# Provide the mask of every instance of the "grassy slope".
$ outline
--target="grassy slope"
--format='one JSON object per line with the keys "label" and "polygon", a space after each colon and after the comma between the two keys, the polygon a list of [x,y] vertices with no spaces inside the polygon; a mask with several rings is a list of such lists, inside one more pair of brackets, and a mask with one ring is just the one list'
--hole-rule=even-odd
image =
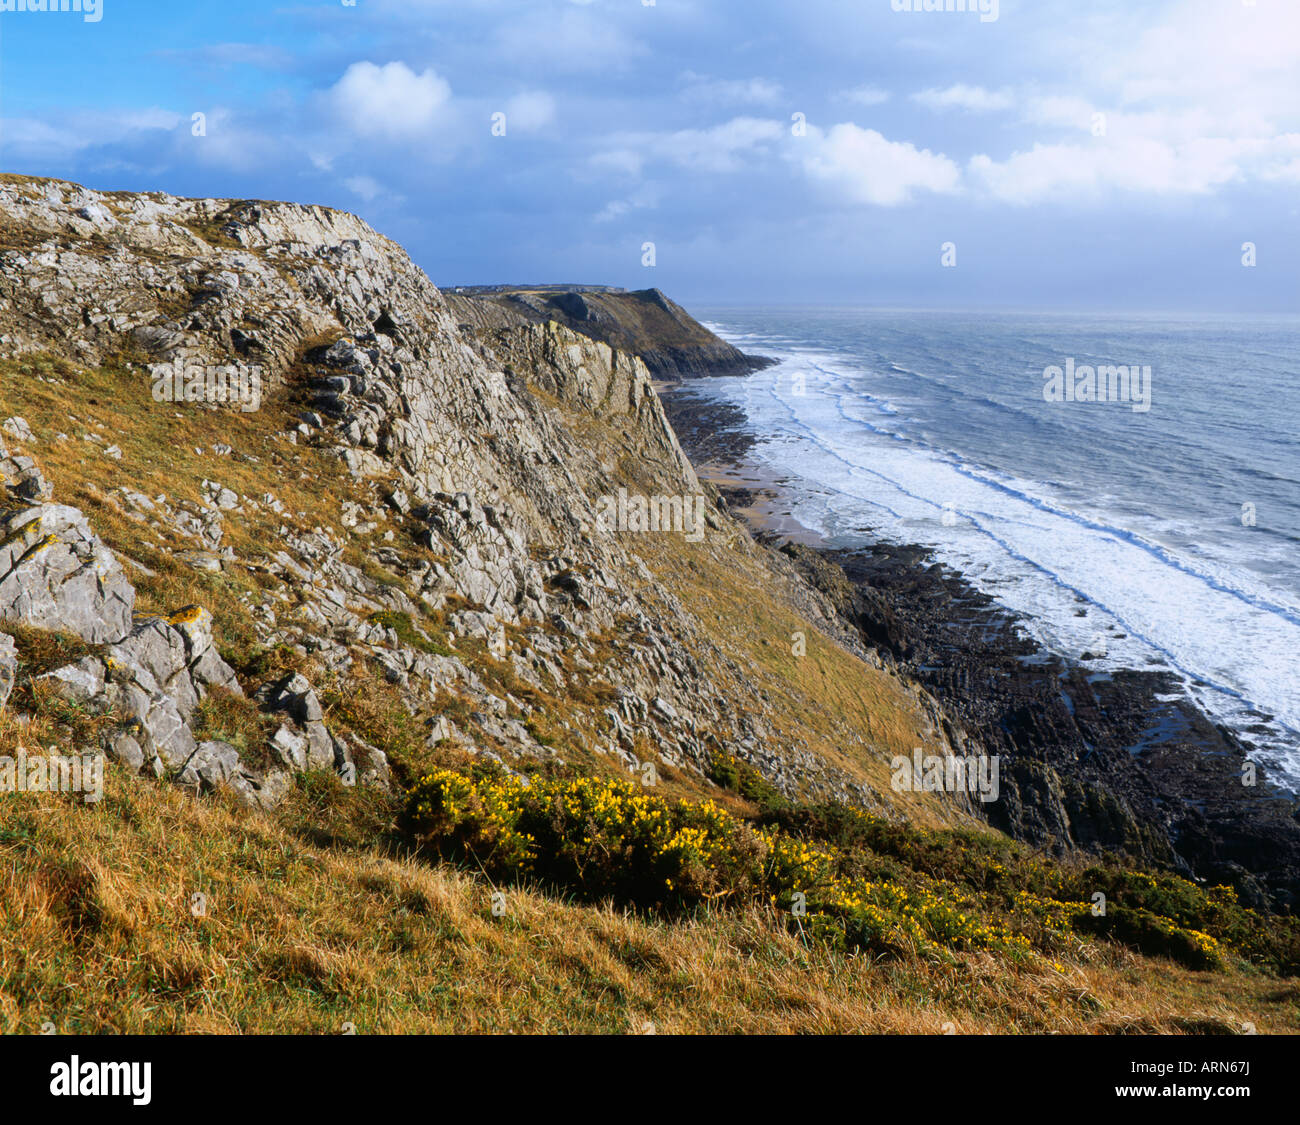
{"label": "grassy slope", "polygon": [[[102,807],[90,810],[66,798],[42,796],[3,818],[0,836],[0,1029],[34,1031],[47,1019],[60,1030],[87,1032],[338,1032],[350,1021],[361,1032],[522,1031],[636,1032],[653,1022],[656,1031],[841,1032],[989,1032],[1237,1031],[1249,1020],[1262,1032],[1299,1029],[1297,987],[1249,970],[1202,974],[1098,944],[1074,963],[1013,962],[986,952],[872,962],[806,947],[762,910],[735,911],[669,923],[508,888],[506,915],[493,918],[488,882],[459,870],[305,841],[331,820],[326,809],[350,798],[319,785],[274,819],[211,801],[198,802],[162,784],[129,781],[113,770]],[[195,892],[207,896],[206,916],[196,918],[189,904]]]}
{"label": "grassy slope", "polygon": [[[211,609],[222,654],[241,672],[264,673],[265,659],[257,660],[249,603],[268,600],[281,618],[293,610],[275,594],[279,583],[263,574],[268,557],[279,549],[282,525],[300,534],[319,527],[350,546],[343,557],[382,581],[397,581],[363,556],[361,541],[338,522],[345,500],[373,506],[382,488],[354,483],[336,459],[314,447],[292,445],[279,436],[295,423],[294,409],[285,391],[269,394],[260,411],[248,414],[153,402],[146,370],[119,364],[91,370],[44,356],[0,362],[0,416],[22,415],[39,438],[32,452],[55,489],[55,500],[81,508],[99,535],[122,557],[138,594],[137,613],[167,614],[191,602]],[[882,792],[910,817],[927,824],[961,823],[961,815],[923,795],[893,795],[888,788],[887,757],[924,743],[919,714],[890,677],[865,666],[774,599],[755,600],[753,591],[771,583],[751,544],[741,536],[730,550],[647,536],[639,545],[654,573],[708,629],[708,638],[744,666],[747,680],[773,698],[783,737],[809,742],[816,752]],[[283,515],[267,509],[225,518],[223,546],[232,546],[240,562],[216,574],[193,570],[175,556],[196,546],[190,539],[146,528],[109,490],[124,486],[152,498],[164,493],[172,504],[200,501],[202,481],[210,479],[258,501],[268,491],[284,503]],[[591,724],[605,702],[597,693],[588,701],[538,693],[513,681],[512,673],[470,640],[460,654],[490,681],[538,703],[553,719]],[[375,544],[390,527],[398,535],[388,546],[410,559],[431,557],[393,521],[367,537]],[[611,772],[608,761],[571,743],[565,756],[595,772]],[[706,792],[694,776],[665,771],[684,797]],[[588,443],[610,438],[590,417],[574,421],[574,427]],[[218,442],[259,458],[255,464],[212,452]],[[790,655],[793,633],[806,633],[809,652],[802,660]],[[419,623],[430,636],[446,635],[436,614]],[[313,682],[328,689],[329,675],[303,664]],[[123,451],[119,461],[103,454],[111,444]],[[657,581],[638,591],[653,602]],[[103,438],[99,444],[81,438],[88,431]]]}
{"label": "grassy slope", "polygon": [[[652,1020],[657,1030],[837,1031],[1040,1030],[1237,1030],[1248,1020],[1263,1030],[1300,1030],[1300,997],[1294,984],[1233,960],[1223,972],[1197,972],[1090,940],[1059,960],[946,950],[880,961],[807,947],[773,913],[750,907],[670,922],[562,900],[563,896],[510,888],[506,917],[493,919],[483,876],[406,857],[393,844],[397,807],[318,779],[273,816],[238,810],[219,800],[197,802],[163,784],[128,780],[112,767],[104,804],[93,808],[56,796],[0,798],[0,1028],[34,1030],[46,1019],[65,1030],[336,1030],[349,1020],[362,1031],[517,1030],[636,1031]],[[29,359],[0,368],[0,416],[23,414],[39,436],[35,453],[61,501],[80,506],[112,547],[156,573],[131,572],[145,612],[166,612],[195,601],[214,610],[222,652],[244,672],[266,674],[284,654],[257,653],[243,596],[264,597],[270,582],[257,568],[281,525],[334,529],[343,499],[368,500],[329,457],[272,436],[286,427],[287,403],[274,398],[252,416],[155,405],[144,372],[117,366],[89,372],[55,361]],[[647,540],[646,563],[772,703],[776,730],[871,784],[915,825],[961,825],[963,817],[924,796],[897,798],[887,789],[887,758],[918,743],[920,716],[896,685],[818,633],[777,598],[755,599],[766,577],[750,544],[730,552]],[[144,531],[114,504],[107,490],[119,483],[148,494],[195,501],[205,477],[254,497],[273,491],[290,513],[227,520],[227,542],[252,565],[209,576],[176,563],[171,552],[193,544]],[[402,777],[448,761],[422,747],[423,730],[377,679],[364,675],[348,689],[310,668],[336,727],[388,749]],[[664,769],[663,796],[712,796],[739,814],[753,806],[684,772]],[[593,700],[538,698],[549,719],[581,725],[601,703]],[[55,741],[77,742],[86,732],[50,703],[38,729]],[[610,762],[573,746],[564,755],[581,770],[612,775]],[[466,656],[490,682],[509,675],[480,651]],[[262,459],[254,466],[211,453],[218,440]],[[119,463],[80,436],[89,429],[124,451]],[[187,903],[195,891],[209,896],[207,917],[194,918]],[[808,656],[791,656],[790,635],[807,632]],[[0,713],[0,753],[19,735]]]}

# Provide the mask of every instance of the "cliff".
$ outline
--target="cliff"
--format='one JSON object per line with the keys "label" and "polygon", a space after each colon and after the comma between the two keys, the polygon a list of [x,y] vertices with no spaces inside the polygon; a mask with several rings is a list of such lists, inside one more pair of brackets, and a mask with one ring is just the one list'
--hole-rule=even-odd
{"label": "cliff", "polygon": [[453,314],[464,328],[489,339],[522,325],[554,322],[620,351],[639,356],[657,380],[672,381],[714,375],[743,375],[767,366],[773,361],[744,354],[712,333],[656,288],[632,291],[593,286],[571,287],[490,287],[458,287],[445,294]]}
{"label": "cliff", "polygon": [[[500,325],[488,341],[463,337],[445,298],[399,248],[348,214],[292,204],[101,193],[64,183],[12,179],[0,183],[0,292],[4,414],[22,416],[32,435],[20,448],[47,490],[24,501],[1,529],[16,551],[68,524],[106,561],[75,606],[61,605],[62,569],[14,571],[0,616],[22,625],[69,629],[87,643],[126,643],[131,605],[166,622],[181,603],[202,602],[215,618],[216,635],[295,652],[307,679],[378,666],[439,738],[513,758],[604,757],[635,769],[646,753],[698,780],[721,749],[750,761],[784,792],[889,806],[886,762],[843,722],[812,738],[766,700],[771,675],[754,666],[751,638],[735,638],[684,600],[680,572],[723,569],[765,588],[828,632],[850,674],[879,685],[899,715],[898,745],[941,743],[929,704],[892,679],[781,559],[756,546],[697,479],[666,419],[643,360],[549,321]],[[153,772],[183,768],[197,741],[186,732],[202,683],[154,717],[152,685],[137,678],[143,695],[119,692],[97,656],[78,671],[55,674],[88,704],[122,703],[131,718],[108,741]],[[157,400],[187,383],[177,372],[256,372],[262,383],[256,410]],[[272,750],[269,773],[239,766],[253,787],[282,792],[294,759]],[[626,527],[628,505],[650,513],[662,507],[679,528]],[[493,686],[464,651],[469,643],[500,664]],[[251,697],[277,690],[231,663]],[[537,738],[545,711],[566,733]],[[340,738],[328,753],[349,761],[354,742]],[[457,717],[437,711],[452,696]],[[591,703],[574,706],[575,685]]]}
{"label": "cliff", "polygon": [[[351,214],[288,203],[100,192],[65,182],[0,176],[0,766],[36,752],[77,760],[102,793],[24,792],[1,810],[0,959],[26,967],[0,984],[0,1025],[119,1030],[304,1030],[329,1026],[340,1010],[370,1029],[604,1029],[655,1019],[666,1029],[938,1028],[909,998],[945,989],[947,957],[991,958],[999,1016],[988,1017],[987,994],[951,1001],[973,1027],[1181,1028],[1180,978],[1130,952],[1174,957],[1182,974],[1212,970],[1197,1028],[1291,1019],[1263,973],[1294,971],[1297,932],[1178,877],[1073,863],[1071,839],[1052,840],[1059,864],[993,830],[973,788],[912,784],[911,756],[975,763],[980,749],[929,694],[875,654],[833,581],[808,580],[802,561],[760,545],[691,466],[664,414],[645,355],[682,373],[739,363],[660,294],[579,293],[569,323],[511,295],[445,297],[398,247]],[[1063,1007],[1052,964],[1112,1005]],[[66,989],[67,976],[90,957],[111,968],[84,991]],[[901,965],[882,1016],[873,957]],[[214,903],[210,924],[190,917],[191,891]],[[1098,887],[1118,905],[1099,921],[1088,909]],[[508,983],[470,999],[485,971]],[[497,888],[509,897],[510,922],[498,924]],[[1133,813],[1118,800],[1104,814],[1127,824]]]}

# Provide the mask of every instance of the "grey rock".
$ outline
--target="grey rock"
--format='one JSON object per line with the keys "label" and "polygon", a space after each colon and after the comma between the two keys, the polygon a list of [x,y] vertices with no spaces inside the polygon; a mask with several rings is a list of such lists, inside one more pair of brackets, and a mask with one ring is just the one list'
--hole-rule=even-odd
{"label": "grey rock", "polygon": [[304,772],[308,766],[308,746],[306,736],[296,732],[288,724],[282,724],[271,739],[272,747],[279,759],[290,769],[296,772]]}
{"label": "grey rock", "polygon": [[0,423],[0,429],[12,439],[25,444],[31,444],[35,442],[35,438],[26,420],[21,417],[15,416],[6,419]]}
{"label": "grey rock", "polygon": [[198,701],[199,695],[188,672],[186,647],[182,635],[161,618],[152,618],[141,621],[123,641],[110,647],[105,656],[105,661],[130,671],[130,679],[147,693],[166,695],[181,715],[188,716]]}
{"label": "grey rock", "polygon": [[294,673],[259,693],[264,697],[269,710],[286,712],[298,723],[303,725],[323,720],[324,713],[317,697],[309,682],[299,673]]}
{"label": "grey rock", "polygon": [[130,630],[135,592],[115,557],[91,530],[83,514],[75,508],[51,504],[41,504],[18,511],[0,513],[0,619],[47,629],[67,631],[93,644],[118,640]]}
{"label": "grey rock", "polygon": [[119,731],[108,740],[108,748],[111,755],[133,772],[137,773],[144,767],[145,755],[137,740],[124,731]]}
{"label": "grey rock", "polygon": [[12,637],[6,634],[0,633],[0,708],[4,707],[10,695],[15,684],[18,663],[16,647]]}
{"label": "grey rock", "polygon": [[179,770],[176,780],[179,784],[193,786],[203,792],[238,778],[241,772],[241,763],[237,749],[228,743],[220,741],[207,741],[198,745]]}
{"label": "grey rock", "polygon": [[76,212],[77,216],[97,226],[114,226],[116,221],[111,212],[100,203],[91,203],[79,208]]}
{"label": "grey rock", "polygon": [[222,558],[216,553],[204,550],[191,549],[177,552],[174,558],[193,569],[207,572],[218,573],[223,570]]}
{"label": "grey rock", "polygon": [[241,788],[240,797],[245,804],[266,809],[273,808],[281,802],[293,786],[293,774],[284,770],[273,770],[259,776],[246,775],[244,779],[246,785]]}
{"label": "grey rock", "polygon": [[185,649],[185,659],[190,675],[200,692],[207,688],[220,687],[236,695],[244,695],[233,669],[222,660],[215,646],[212,633],[213,621],[211,613],[203,606],[189,605],[176,611],[166,620],[169,627],[181,636]]}
{"label": "grey rock", "polygon": [[272,742],[285,765],[297,770],[339,768],[347,759],[346,749],[328,731],[324,722],[324,711],[310,683],[301,674],[295,673],[277,682],[264,686],[257,694],[258,701],[266,711],[286,713],[292,724],[282,724]]}
{"label": "grey rock", "polygon": [[124,639],[107,647],[102,656],[88,657],[50,673],[48,678],[66,696],[102,709],[116,708],[125,723],[116,736],[126,761],[154,762],[155,770],[182,767],[196,747],[189,723],[197,703],[215,685],[242,695],[232,669],[221,660],[212,643],[210,613],[192,605],[167,618],[149,618],[138,623]]}
{"label": "grey rock", "polygon": [[28,504],[42,503],[52,499],[53,487],[43,476],[36,464],[30,457],[18,455],[9,456],[0,445],[0,485],[15,500]]}
{"label": "grey rock", "polygon": [[390,791],[392,786],[390,765],[384,752],[353,736],[356,747],[352,755],[356,768],[356,779],[358,783]]}
{"label": "grey rock", "polygon": [[148,758],[156,758],[166,767],[177,767],[188,758],[195,746],[195,740],[189,726],[174,702],[161,692],[148,693],[132,682],[115,694],[120,711],[128,721],[127,730],[140,745]]}
{"label": "grey rock", "polygon": [[88,657],[72,664],[57,669],[39,678],[54,686],[57,692],[64,697],[80,703],[93,703],[103,695],[106,679],[106,668],[102,660]]}
{"label": "grey rock", "polygon": [[409,496],[406,491],[399,487],[395,489],[387,495],[386,500],[394,509],[404,516],[409,514],[411,509]]}

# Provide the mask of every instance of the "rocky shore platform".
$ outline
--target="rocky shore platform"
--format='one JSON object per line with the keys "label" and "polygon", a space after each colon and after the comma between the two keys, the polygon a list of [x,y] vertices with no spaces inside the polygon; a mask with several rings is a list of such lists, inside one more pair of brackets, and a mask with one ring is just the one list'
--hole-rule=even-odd
{"label": "rocky shore platform", "polygon": [[1230,884],[1248,905],[1292,913],[1300,906],[1300,805],[1295,794],[1272,782],[1265,767],[1251,762],[1242,739],[1204,714],[1186,696],[1174,673],[1152,668],[1104,671],[1099,660],[1072,660],[1044,650],[1030,637],[1021,620],[935,558],[927,547],[878,541],[851,549],[834,549],[793,518],[778,479],[748,457],[756,439],[745,429],[743,413],[687,386],[665,391],[665,411],[701,477],[716,486],[734,513],[745,518],[756,538],[792,559],[875,651],[941,702],[950,740],[970,754],[998,755],[1001,773],[1001,797],[983,808],[990,824],[1059,856],[1072,851],[1125,856],[1213,884]]}

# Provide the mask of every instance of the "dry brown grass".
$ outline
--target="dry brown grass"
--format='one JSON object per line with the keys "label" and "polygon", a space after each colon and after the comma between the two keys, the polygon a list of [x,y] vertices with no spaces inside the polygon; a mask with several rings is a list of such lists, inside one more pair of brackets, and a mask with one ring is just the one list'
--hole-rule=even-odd
{"label": "dry brown grass", "polygon": [[[359,541],[338,523],[343,501],[374,503],[375,490],[352,480],[336,461],[319,449],[291,444],[282,435],[296,420],[288,389],[271,390],[256,413],[154,402],[147,370],[138,364],[86,369],[53,356],[0,361],[0,414],[25,416],[38,441],[32,452],[55,487],[56,500],[82,508],[97,532],[121,557],[138,592],[138,612],[165,614],[187,603],[211,608],[222,653],[242,671],[254,658],[256,642],[249,609],[278,584],[264,570],[285,524],[297,533],[321,526],[347,545],[346,557],[383,583],[398,581],[364,556]],[[771,587],[770,575],[747,538],[738,535],[732,548],[690,544],[678,537],[646,537],[634,545],[708,630],[708,639],[747,670],[752,685],[766,692],[778,741],[805,747],[850,776],[868,782],[889,803],[924,826],[959,822],[960,816],[929,794],[892,794],[887,759],[927,743],[919,710],[890,677],[862,664],[787,608],[778,596],[756,600],[753,591]],[[533,722],[573,765],[603,776],[618,771],[610,760],[590,751],[613,689],[598,678],[572,675],[566,691],[538,691],[518,681],[511,667],[466,643],[460,653],[490,684],[538,709]],[[193,570],[175,556],[196,544],[183,536],[151,528],[112,491],[120,484],[151,497],[164,493],[172,503],[200,501],[202,481],[211,479],[257,501],[269,490],[286,506],[284,516],[264,509],[226,517],[223,545],[232,547],[238,559],[218,574]],[[586,440],[620,444],[615,434],[591,416],[565,412],[565,423]],[[714,789],[693,773],[660,769],[670,795],[695,796]],[[809,638],[806,657],[791,656],[791,634],[799,631]],[[406,541],[399,524],[395,547],[411,557],[430,553]],[[419,623],[436,639],[446,634],[439,620]],[[120,462],[107,458],[102,450],[113,443],[123,451]],[[215,455],[217,442],[234,447],[235,457]],[[273,599],[277,614],[292,613],[290,605]],[[655,590],[651,585],[640,592],[654,605]],[[82,440],[85,432],[101,436],[101,444]]]}
{"label": "dry brown grass", "polygon": [[[645,536],[637,545],[658,582],[670,589],[707,632],[707,639],[746,671],[745,683],[737,686],[738,698],[755,689],[763,693],[778,744],[808,749],[823,761],[872,788],[886,805],[921,827],[979,826],[940,794],[893,792],[889,762],[896,755],[910,756],[915,746],[933,747],[935,738],[921,709],[893,676],[870,666],[832,640],[782,600],[757,546],[740,536],[726,549],[713,542],[691,544],[675,536]],[[796,656],[793,641],[799,632],[804,636],[805,653]],[[655,590],[648,586],[641,595],[652,598]],[[770,596],[756,599],[756,588]]]}
{"label": "dry brown grass", "polygon": [[[492,917],[489,884],[466,873],[383,855],[315,846],[268,817],[214,801],[197,801],[165,785],[130,781],[112,771],[100,807],[48,794],[0,799],[0,1030],[35,1031],[46,1019],[71,1032],[330,1032],[349,1022],[362,1032],[639,1032],[650,1022],[658,1032],[781,1032],[987,1033],[992,1032],[1238,1031],[1249,1020],[1261,1031],[1300,1030],[1300,996],[1295,985],[1240,970],[1206,975],[1092,944],[1070,965],[979,953],[873,962],[807,947],[764,910],[712,914],[673,924],[602,907],[566,904],[522,888],[506,888],[508,913]],[[207,896],[203,917],[190,908],[195,893]]]}
{"label": "dry brown grass", "polygon": [[[373,1031],[567,1031],[802,1032],[1176,1031],[1300,1028],[1300,998],[1294,985],[1242,968],[1201,974],[1096,943],[1080,943],[1077,958],[1057,966],[1035,955],[949,954],[881,962],[808,947],[778,917],[756,908],[673,922],[559,901],[526,888],[507,888],[508,914],[497,920],[489,909],[490,884],[465,872],[409,860],[393,850],[396,802],[314,783],[297,790],[274,816],[244,811],[220,799],[198,801],[161,783],[131,780],[110,768],[104,801],[91,807],[72,795],[0,795],[0,1030],[36,1030],[45,1019],[66,1031],[248,1032]],[[215,612],[219,644],[265,679],[291,668],[307,667],[337,731],[381,746],[407,776],[442,759],[423,745],[424,725],[371,670],[358,666],[343,684],[289,652],[255,652],[245,597],[261,598],[270,583],[260,566],[284,522],[299,531],[322,525],[349,541],[337,518],[343,500],[373,499],[324,454],[282,439],[293,412],[282,394],[251,415],[153,403],[144,371],[117,366],[88,371],[45,357],[0,364],[0,416],[23,414],[37,434],[35,454],[61,501],[77,505],[128,565],[144,612],[164,612],[195,602]],[[771,582],[754,545],[739,539],[732,549],[646,538],[642,554],[702,625],[700,635],[743,669],[736,698],[755,688],[767,694],[776,740],[808,749],[871,786],[918,826],[952,825],[964,819],[929,795],[892,795],[887,758],[925,743],[924,718],[900,686],[823,636],[777,596],[757,599]],[[227,540],[242,561],[218,576],[188,570],[171,556],[193,543],[140,524],[112,496],[119,483],[152,496],[196,500],[205,477],[256,498],[273,491],[289,511],[227,519]],[[509,668],[468,644],[460,652],[494,686],[512,688],[539,708],[534,727],[558,745],[592,729],[608,687],[592,676],[567,694],[524,690]],[[0,744],[90,744],[95,736],[46,698],[28,729],[0,711]],[[747,803],[687,772],[661,768],[661,796],[694,797],[706,792],[736,812]],[[255,739],[257,718],[220,699],[208,707],[213,731]],[[608,776],[617,768],[572,739],[566,757],[582,770]],[[216,441],[259,458],[255,463],[215,455]],[[455,713],[459,702],[451,696],[430,702],[429,714]],[[789,641],[796,630],[807,634],[808,655],[794,658]],[[189,908],[195,893],[207,896],[203,917]],[[120,463],[103,456],[108,443],[123,449]]]}
{"label": "dry brown grass", "polygon": [[[166,614],[185,603],[209,606],[228,649],[246,650],[253,641],[241,595],[260,599],[271,582],[265,575],[266,560],[278,549],[282,525],[298,533],[321,527],[345,544],[351,537],[339,522],[343,500],[373,503],[373,493],[354,483],[329,454],[309,446],[292,444],[282,435],[297,422],[288,388],[268,389],[261,410],[249,413],[197,404],[154,402],[147,368],[122,364],[89,369],[43,355],[0,361],[0,416],[24,416],[37,439],[30,451],[54,487],[56,501],[81,508],[95,530],[123,560],[138,593],[138,612]],[[203,480],[216,481],[261,505],[263,493],[271,492],[286,508],[282,515],[263,507],[225,516],[223,546],[233,548],[239,561],[218,574],[193,570],[175,557],[176,552],[196,548],[196,542],[171,530],[154,528],[113,491],[122,486],[152,498],[164,493],[172,505],[201,501]],[[234,456],[219,456],[213,449],[219,442],[233,447]],[[110,459],[103,450],[115,444],[122,452],[121,460]]]}

